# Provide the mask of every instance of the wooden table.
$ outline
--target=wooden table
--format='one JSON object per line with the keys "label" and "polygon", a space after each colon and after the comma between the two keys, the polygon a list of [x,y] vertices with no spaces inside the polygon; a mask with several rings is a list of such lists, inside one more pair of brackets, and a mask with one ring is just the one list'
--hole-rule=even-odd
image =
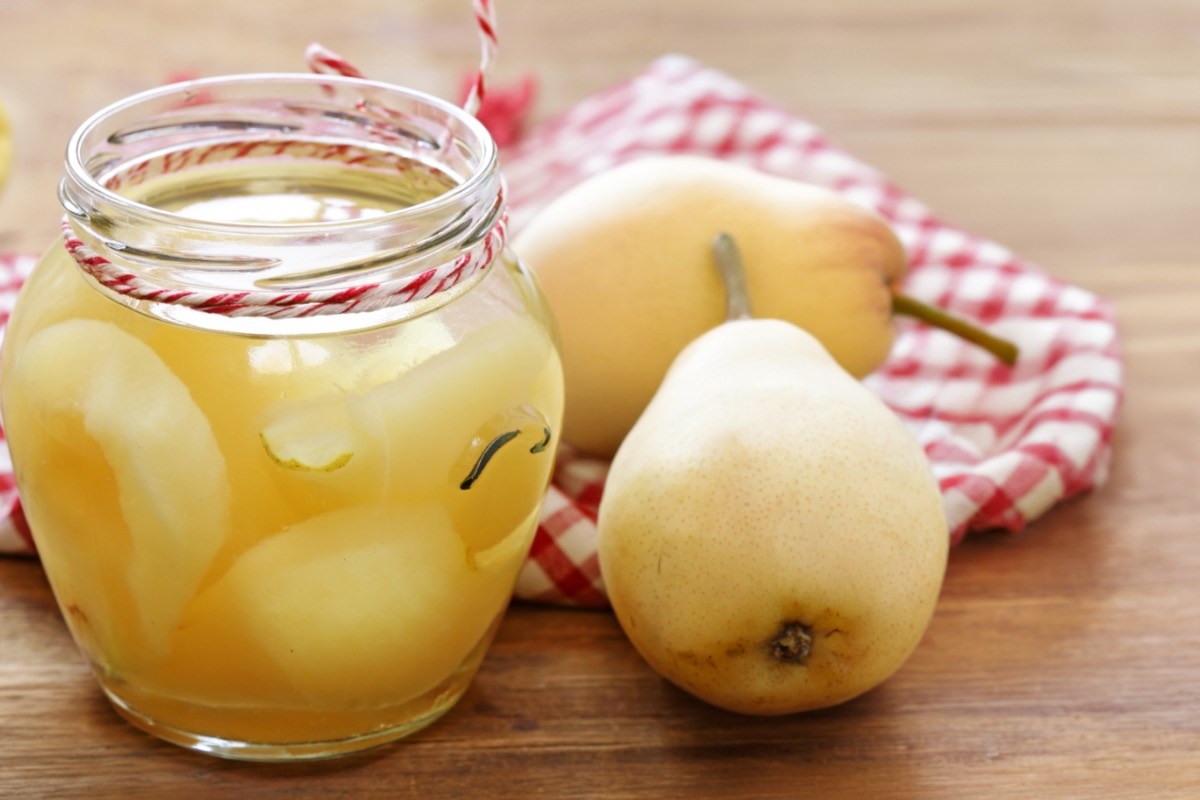
{"label": "wooden table", "polygon": [[[531,71],[541,79],[540,117],[635,72],[664,51],[683,52],[726,71],[819,125],[835,139],[967,229],[1004,243],[1058,276],[1116,301],[1129,369],[1112,479],[1103,489],[1051,512],[1022,535],[977,535],[953,552],[943,596],[927,638],[906,667],[884,687],[839,709],[782,719],[748,719],[710,709],[667,685],[644,666],[607,613],[520,606],[512,609],[476,685],[443,721],[407,742],[334,763],[279,767],[223,762],[164,745],[119,721],[100,698],[67,635],[36,563],[0,559],[0,797],[352,797],[755,798],[1200,797],[1200,188],[1200,6],[1192,0],[919,0],[761,1],[502,0],[500,81]],[[207,74],[299,68],[305,43],[319,38],[376,76],[450,95],[476,56],[465,2],[142,0],[116,3],[0,1],[0,90],[17,130],[18,162],[0,205],[0,250],[39,250],[55,236],[55,191],[65,139],[87,113],[182,69]]]}

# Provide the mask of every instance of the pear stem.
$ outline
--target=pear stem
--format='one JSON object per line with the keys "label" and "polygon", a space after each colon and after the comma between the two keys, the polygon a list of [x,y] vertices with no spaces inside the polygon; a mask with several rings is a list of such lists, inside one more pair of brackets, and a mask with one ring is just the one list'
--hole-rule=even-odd
{"label": "pear stem", "polygon": [[1017,346],[1011,342],[994,336],[967,321],[901,293],[894,293],[892,300],[892,312],[897,315],[906,315],[953,334],[988,351],[1004,364],[1011,366],[1016,362],[1019,352]]}
{"label": "pear stem", "polygon": [[712,247],[715,260],[723,282],[726,294],[726,321],[750,319],[752,315],[744,265],[735,241],[730,234],[722,232],[715,237]]}

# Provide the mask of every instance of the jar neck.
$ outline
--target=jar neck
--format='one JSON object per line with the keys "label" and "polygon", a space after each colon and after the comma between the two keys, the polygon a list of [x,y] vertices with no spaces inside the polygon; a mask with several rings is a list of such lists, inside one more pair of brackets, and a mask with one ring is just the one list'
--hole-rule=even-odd
{"label": "jar neck", "polygon": [[[308,75],[257,75],[203,80],[169,86],[129,98],[94,115],[72,137],[59,196],[67,213],[67,245],[103,293],[141,312],[187,324],[244,332],[278,333],[280,318],[323,316],[329,329],[376,324],[426,311],[459,295],[480,276],[503,241],[504,200],[494,143],[480,124],[461,109],[424,94],[361,79]],[[307,193],[325,191],[363,198],[371,213],[283,221],[261,216],[233,219],[196,213],[205,197],[266,195],[294,200]],[[181,298],[239,298],[237,310],[210,303],[176,302]],[[346,299],[341,305],[298,302],[316,297]],[[87,265],[101,264],[120,279],[108,280]],[[357,291],[375,286],[370,303]],[[353,311],[354,322],[332,320]],[[133,285],[152,287],[143,293],[128,291]],[[268,310],[254,304],[283,303]]]}

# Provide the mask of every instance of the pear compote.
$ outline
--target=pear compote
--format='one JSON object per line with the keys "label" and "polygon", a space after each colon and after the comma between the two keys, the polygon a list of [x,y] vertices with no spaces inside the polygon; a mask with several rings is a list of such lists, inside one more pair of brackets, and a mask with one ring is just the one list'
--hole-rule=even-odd
{"label": "pear compote", "polygon": [[[432,721],[460,698],[484,657],[530,545],[552,464],[562,410],[562,377],[550,316],[528,272],[505,250],[480,274],[422,300],[369,313],[244,320],[122,298],[87,277],[62,244],[51,248],[26,285],[8,329],[3,358],[3,413],[24,507],[64,618],[115,707],[134,724],[177,744],[229,757],[268,760],[331,756],[398,738]],[[477,150],[476,164],[418,169],[354,169],[355,159],[233,158],[130,182],[90,175],[64,182],[64,205],[78,213],[82,189],[111,204],[172,220],[179,230],[158,230],[145,274],[172,269],[170,252],[192,265],[223,229],[257,255],[281,241],[279,256],[244,272],[236,259],[214,257],[218,277],[236,288],[322,280],[322,244],[362,225],[390,224],[393,234],[434,206],[437,232],[394,251],[358,241],[350,269],[379,271],[440,246],[455,258],[453,234],[469,208],[495,199],[444,201],[479,171],[496,169],[490,139],[435,100],[419,96],[406,102],[451,118],[446,127]],[[94,210],[71,221],[92,234],[102,227]],[[352,81],[322,77],[321,82],[352,94]],[[109,247],[113,259],[139,247]],[[304,277],[288,272],[292,261],[303,263]],[[319,252],[306,264],[306,245]]]}

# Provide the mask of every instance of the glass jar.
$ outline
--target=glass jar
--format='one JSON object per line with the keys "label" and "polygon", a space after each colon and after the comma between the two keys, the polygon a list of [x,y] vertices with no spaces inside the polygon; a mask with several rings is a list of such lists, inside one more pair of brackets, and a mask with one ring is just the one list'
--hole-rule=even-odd
{"label": "glass jar", "polygon": [[66,622],[115,708],[137,726],[185,747],[234,758],[281,760],[337,755],[398,738],[431,722],[459,699],[482,661],[528,551],[551,470],[562,411],[562,380],[552,318],[529,272],[503,248],[504,201],[494,142],[474,117],[433,97],[371,81],[315,75],[260,75],[202,80],[147,92],[109,107],[88,120],[71,139],[61,191],[65,237],[48,250],[20,295],[3,344],[2,409],[21,496],[45,569]]}

